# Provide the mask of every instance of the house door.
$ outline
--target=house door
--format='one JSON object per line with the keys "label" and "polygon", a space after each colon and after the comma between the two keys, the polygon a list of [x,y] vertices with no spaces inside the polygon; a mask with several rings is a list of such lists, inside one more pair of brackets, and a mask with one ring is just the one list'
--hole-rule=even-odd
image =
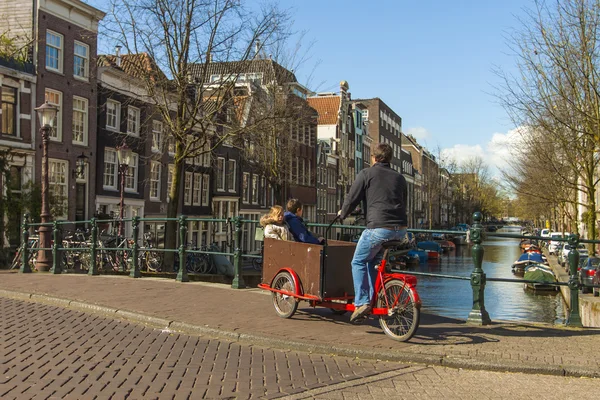
{"label": "house door", "polygon": [[86,189],[86,183],[76,183],[76,199],[75,204],[76,202],[75,219],[77,221],[85,221]]}

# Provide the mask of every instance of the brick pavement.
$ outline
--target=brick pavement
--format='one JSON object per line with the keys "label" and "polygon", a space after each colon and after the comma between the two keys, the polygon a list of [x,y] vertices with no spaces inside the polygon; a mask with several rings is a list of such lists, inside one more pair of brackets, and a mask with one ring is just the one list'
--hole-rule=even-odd
{"label": "brick pavement", "polygon": [[238,399],[277,398],[318,388],[322,388],[405,368],[397,363],[374,362],[290,351],[282,351],[226,341],[179,334],[175,332],[150,328],[127,322],[55,307],[16,300],[0,298],[0,398],[4,400],[13,399],[157,399],[234,398]]}
{"label": "brick pavement", "polygon": [[[136,280],[127,277],[62,275],[1,273],[0,278],[0,290],[41,294],[110,307],[113,314],[115,310],[127,310],[163,320],[147,321],[156,325],[162,323],[191,332],[194,326],[199,327],[198,333],[211,336],[232,338],[239,341],[262,343],[281,348],[301,349],[346,355],[418,362],[436,365],[504,371],[518,371],[577,376],[600,376],[600,358],[596,353],[600,330],[567,328],[560,326],[517,323],[496,323],[486,327],[468,326],[462,321],[423,314],[421,325],[415,337],[409,343],[399,343],[391,340],[384,335],[376,321],[356,326],[348,323],[348,316],[334,316],[326,309],[303,308],[308,303],[301,303],[301,309],[293,319],[285,320],[276,316],[269,296],[257,289],[235,290],[223,285],[196,283],[178,283],[170,280],[145,278]],[[173,321],[183,322],[189,325],[170,323]]]}

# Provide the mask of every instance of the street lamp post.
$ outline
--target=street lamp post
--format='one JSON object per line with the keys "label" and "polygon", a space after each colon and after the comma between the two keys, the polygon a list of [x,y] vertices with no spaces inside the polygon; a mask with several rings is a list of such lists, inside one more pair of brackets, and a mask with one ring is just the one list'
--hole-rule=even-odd
{"label": "street lamp post", "polygon": [[132,156],[132,152],[124,140],[121,145],[117,147],[117,154],[119,165],[119,172],[121,177],[120,188],[120,201],[119,220],[120,218],[119,227],[119,231],[118,233],[121,238],[124,236],[124,225],[123,221],[124,215],[124,198],[125,182],[127,171],[131,161]]}
{"label": "street lamp post", "polygon": [[48,150],[49,136],[58,108],[50,104],[46,101],[43,105],[35,109],[38,115],[41,127],[40,129],[42,140],[42,168],[41,175],[42,179],[41,196],[41,211],[40,216],[42,225],[39,229],[39,244],[42,249],[38,251],[36,263],[36,269],[39,271],[49,271],[51,266],[52,261],[49,250],[51,242],[50,236],[52,228],[48,224],[51,220],[51,215],[49,209],[49,201],[48,197],[49,183],[48,158]]}

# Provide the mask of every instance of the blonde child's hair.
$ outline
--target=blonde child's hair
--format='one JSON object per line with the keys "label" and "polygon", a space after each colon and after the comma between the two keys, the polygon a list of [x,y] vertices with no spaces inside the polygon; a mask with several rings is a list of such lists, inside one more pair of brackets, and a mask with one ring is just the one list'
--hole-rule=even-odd
{"label": "blonde child's hair", "polygon": [[263,227],[270,224],[274,223],[278,223],[279,216],[283,215],[284,213],[283,207],[282,207],[278,205],[273,205],[275,206],[272,206],[268,214],[265,214],[260,220],[260,225]]}

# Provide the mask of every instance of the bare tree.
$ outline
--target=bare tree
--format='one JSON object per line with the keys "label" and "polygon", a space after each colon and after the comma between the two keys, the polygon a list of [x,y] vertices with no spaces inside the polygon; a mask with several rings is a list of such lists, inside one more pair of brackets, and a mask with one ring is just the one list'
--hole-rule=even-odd
{"label": "bare tree", "polygon": [[[596,237],[596,198],[598,157],[596,153],[600,142],[600,94],[598,90],[600,78],[598,37],[597,33],[600,26],[600,3],[593,0],[555,0],[551,2],[537,1],[523,23],[524,29],[514,34],[511,40],[517,59],[518,77],[499,72],[504,81],[499,98],[516,124],[538,130],[545,140],[553,142],[550,146],[541,145],[539,139],[527,146],[531,157],[539,157],[539,163],[547,168],[542,180],[553,191],[560,186],[566,186],[566,196],[555,200],[556,205],[567,211],[566,203],[583,204],[587,210],[585,220],[590,237]],[[561,176],[560,182],[555,183],[548,172]],[[577,191],[582,194],[572,198],[569,191]],[[531,176],[527,181],[533,184],[535,179]],[[554,153],[543,153],[547,150]]]}
{"label": "bare tree", "polygon": [[[148,53],[148,63],[138,66],[138,73],[144,84],[148,103],[154,104],[174,145],[174,169],[167,210],[167,218],[176,218],[183,184],[182,177],[185,160],[209,152],[226,140],[231,140],[248,128],[247,124],[229,116],[239,110],[238,97],[235,92],[237,82],[245,72],[245,68],[261,49],[285,38],[288,24],[287,14],[278,10],[276,6],[264,5],[259,11],[247,9],[240,0],[114,0],[108,13],[105,34],[133,54]],[[172,220],[167,223],[165,246],[174,249],[176,242],[176,222]],[[214,73],[215,64],[231,62],[236,61],[239,68],[231,72]],[[255,49],[258,39],[262,45]],[[167,266],[173,264],[166,259]]]}

